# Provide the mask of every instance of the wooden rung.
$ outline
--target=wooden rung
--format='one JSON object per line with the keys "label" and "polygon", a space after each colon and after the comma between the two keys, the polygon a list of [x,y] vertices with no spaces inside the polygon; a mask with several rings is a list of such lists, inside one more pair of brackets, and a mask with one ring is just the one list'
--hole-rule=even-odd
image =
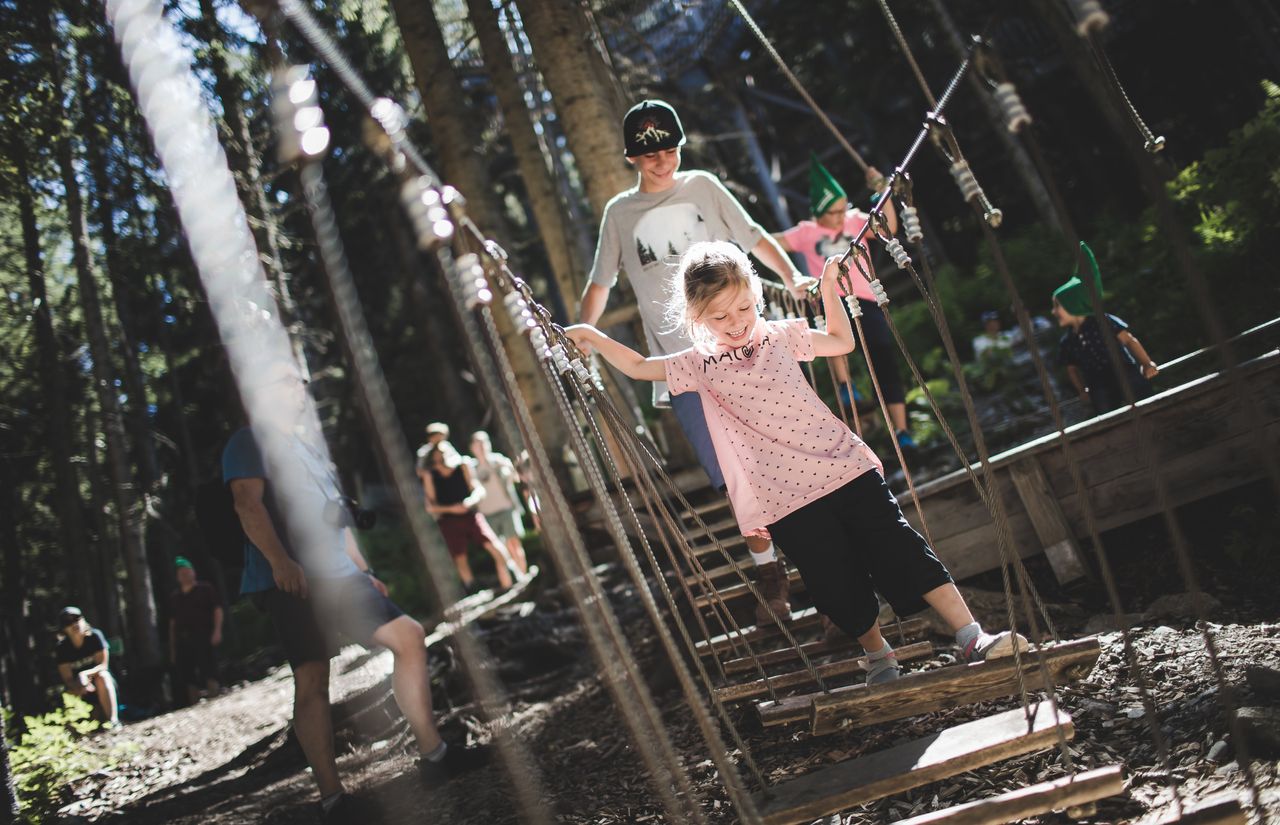
{"label": "wooden rung", "polygon": [[[810,723],[812,712],[813,692],[780,698],[779,702],[767,701],[759,702],[754,706],[763,727],[768,727],[802,722]],[[831,688],[831,694],[850,691],[859,685],[847,685]]]}
{"label": "wooden rung", "polygon": [[[741,629],[741,633],[720,634],[709,639],[697,642],[694,648],[702,655],[710,655],[713,651],[717,653],[735,649],[735,641],[739,644],[744,640],[754,642],[782,634],[775,624],[771,622],[761,626],[752,625]],[[820,625],[821,617],[813,607],[792,613],[792,619],[786,626],[794,633],[803,629]]]}
{"label": "wooden rung", "polygon": [[[751,593],[746,584],[741,583],[719,590],[719,598],[726,602],[730,602],[745,597],[750,597]],[[791,592],[796,593],[803,587],[803,581],[798,570],[791,570],[788,576],[791,586]],[[695,607],[700,609],[710,606],[714,597],[710,594],[704,593],[695,598]]]}
{"label": "wooden rung", "polygon": [[[757,679],[749,682],[725,686],[716,690],[717,697],[723,702],[734,702],[766,695],[769,689],[765,679]],[[822,678],[826,679],[857,672],[865,668],[865,656],[821,665],[814,668]],[[812,673],[807,668],[769,677],[768,682],[776,690],[814,683]],[[900,647],[896,650],[899,661],[906,661],[928,657],[934,652],[930,642],[919,642]]]}
{"label": "wooden rung", "polygon": [[[953,666],[921,673],[909,674],[894,682],[873,686],[860,686],[850,691],[814,697],[812,707],[812,732],[817,735],[869,724],[893,720],[1014,694],[1020,689],[1013,656],[983,662]],[[1041,649],[1054,684],[1085,677],[1100,655],[1100,645],[1095,637]],[[1038,691],[1043,683],[1040,661],[1041,655],[1032,650],[1022,653],[1023,681],[1029,691]]]}
{"label": "wooden rung", "polygon": [[1248,819],[1237,795],[1232,793],[1215,796],[1186,805],[1181,815],[1174,811],[1160,816],[1154,820],[1154,825],[1247,825]]}
{"label": "wooden rung", "polygon": [[766,798],[757,797],[761,818],[766,825],[788,825],[804,823],[872,801],[947,778],[983,766],[1053,746],[1060,732],[1069,740],[1075,734],[1070,716],[1060,711],[1056,715],[1047,701],[1032,705],[1033,716],[1030,724],[1020,708],[947,729],[933,735],[825,768],[768,788]]}
{"label": "wooden rung", "polygon": [[[737,563],[728,563],[718,566],[705,569],[705,575],[712,581],[732,576],[732,581],[740,581],[735,571],[742,570],[749,578],[753,576],[751,570],[753,566],[750,561],[745,559]],[[685,577],[685,581],[690,587],[694,587],[701,583],[702,577],[697,574],[691,574]]]}
{"label": "wooden rung", "polygon": [[727,497],[721,496],[713,500],[696,506],[689,510],[683,511],[680,516],[682,520],[692,520],[693,513],[705,518],[708,513],[712,513],[724,509],[728,509],[730,503]]}
{"label": "wooden rung", "polygon": [[[702,519],[707,525],[707,529],[713,534],[718,534],[726,530],[732,529],[736,530],[737,522],[735,518],[731,517],[727,519],[722,519],[708,523],[706,518]],[[686,527],[686,536],[691,539],[706,538],[707,532],[695,523]]]}
{"label": "wooden rung", "polygon": [[[704,536],[694,535],[690,536],[686,535],[687,539],[690,543],[695,557],[702,558],[713,554],[717,557],[721,556],[715,543],[706,541]],[[745,538],[740,535],[733,535],[720,539],[720,545],[732,555],[740,556],[744,561],[747,557],[741,553],[747,548]]]}
{"label": "wooden rung", "polygon": [[[755,669],[757,659],[761,665],[770,665],[800,659],[797,649],[812,657],[821,656],[845,650],[854,645],[856,641],[844,634],[839,634],[833,646],[821,640],[800,645],[799,649],[792,646],[759,654],[753,659],[749,656],[727,660],[722,664],[727,675],[748,672]],[[923,634],[929,625],[923,618],[913,618],[901,621],[902,639],[918,637]],[[893,643],[899,642],[896,625],[889,625],[882,628]]]}
{"label": "wooden rung", "polygon": [[975,801],[897,821],[894,825],[999,825],[1092,802],[1122,793],[1124,788],[1122,766],[1114,765],[1023,788],[990,798]]}

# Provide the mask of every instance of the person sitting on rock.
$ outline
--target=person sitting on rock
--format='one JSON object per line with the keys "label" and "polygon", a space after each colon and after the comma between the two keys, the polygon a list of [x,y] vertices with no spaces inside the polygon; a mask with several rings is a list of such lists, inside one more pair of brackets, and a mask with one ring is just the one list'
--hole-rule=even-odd
{"label": "person sitting on rock", "polygon": [[89,624],[78,607],[68,606],[61,610],[58,621],[62,636],[55,649],[59,675],[62,680],[65,692],[80,697],[94,705],[94,717],[108,730],[119,726],[117,684],[109,669],[109,647],[103,633]]}

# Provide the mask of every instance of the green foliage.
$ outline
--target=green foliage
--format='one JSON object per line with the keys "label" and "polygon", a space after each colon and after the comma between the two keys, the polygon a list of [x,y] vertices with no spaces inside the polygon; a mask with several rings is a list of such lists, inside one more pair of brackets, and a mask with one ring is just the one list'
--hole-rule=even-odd
{"label": "green foliage", "polygon": [[51,712],[23,718],[24,733],[10,751],[11,767],[28,822],[35,823],[47,821],[61,804],[62,789],[67,783],[112,765],[115,750],[86,746],[85,738],[99,728],[99,723],[91,718],[92,711],[89,704],[67,694],[63,694],[63,706]]}

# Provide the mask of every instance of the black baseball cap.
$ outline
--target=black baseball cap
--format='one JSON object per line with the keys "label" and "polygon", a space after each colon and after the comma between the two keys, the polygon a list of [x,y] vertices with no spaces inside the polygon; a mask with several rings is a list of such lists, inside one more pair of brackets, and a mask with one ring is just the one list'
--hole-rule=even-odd
{"label": "black baseball cap", "polygon": [[629,158],[685,145],[686,140],[683,128],[676,112],[668,103],[660,100],[644,100],[632,107],[626,114],[623,121],[625,156]]}
{"label": "black baseball cap", "polygon": [[65,606],[60,612],[58,618],[58,628],[64,628],[80,620],[83,616],[82,612],[78,607],[72,606]]}

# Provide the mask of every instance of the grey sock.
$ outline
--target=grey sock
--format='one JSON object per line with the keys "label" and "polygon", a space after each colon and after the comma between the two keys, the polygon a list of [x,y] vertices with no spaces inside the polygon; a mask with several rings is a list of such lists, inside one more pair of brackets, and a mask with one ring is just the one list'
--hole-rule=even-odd
{"label": "grey sock", "polygon": [[956,641],[962,651],[967,650],[969,646],[982,635],[982,629],[980,624],[976,621],[968,624],[959,629],[955,635]]}
{"label": "grey sock", "polygon": [[866,681],[868,685],[892,681],[898,678],[899,674],[898,663],[892,647],[886,641],[881,649],[875,652],[867,651],[866,655],[868,664]]}
{"label": "grey sock", "polygon": [[422,758],[433,763],[438,763],[443,760],[448,749],[447,743],[442,741],[438,747],[430,752],[422,754]]}
{"label": "grey sock", "polygon": [[326,815],[343,795],[342,790],[333,794],[324,797],[323,796],[320,803],[323,811]]}

